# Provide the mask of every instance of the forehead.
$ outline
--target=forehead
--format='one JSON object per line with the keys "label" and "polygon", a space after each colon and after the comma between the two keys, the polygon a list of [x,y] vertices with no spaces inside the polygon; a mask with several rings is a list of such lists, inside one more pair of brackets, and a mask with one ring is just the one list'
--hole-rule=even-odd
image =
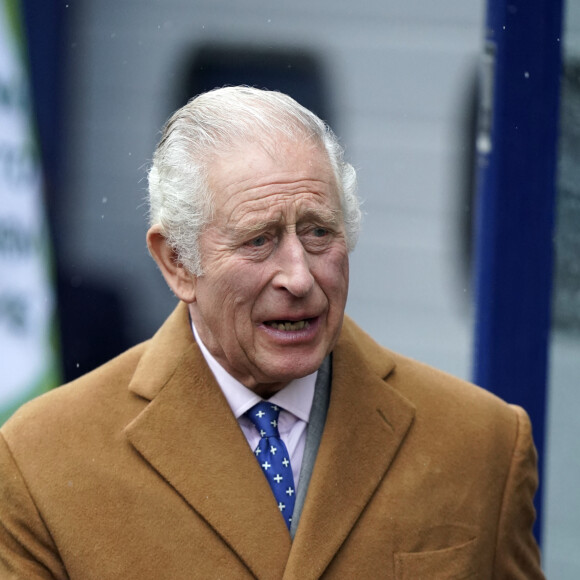
{"label": "forehead", "polygon": [[249,213],[261,212],[274,213],[289,211],[306,211],[310,209],[325,207],[339,210],[340,202],[336,180],[326,152],[322,146],[308,141],[300,142],[281,141],[272,146],[254,142],[248,144],[215,156],[210,163],[208,177],[214,203],[215,217],[230,220],[240,220]]}

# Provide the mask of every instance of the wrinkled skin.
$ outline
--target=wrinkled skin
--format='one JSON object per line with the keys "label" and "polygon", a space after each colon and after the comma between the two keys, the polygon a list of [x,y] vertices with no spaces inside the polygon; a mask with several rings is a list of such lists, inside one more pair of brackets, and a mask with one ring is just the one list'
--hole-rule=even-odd
{"label": "wrinkled skin", "polygon": [[210,166],[209,179],[214,198],[214,219],[200,236],[203,276],[192,277],[192,291],[187,300],[192,318],[203,341],[213,355],[230,374],[262,396],[269,396],[292,380],[314,372],[334,346],[341,328],[348,289],[348,255],[340,201],[334,176],[324,151],[310,143],[283,143],[278,143],[274,153],[255,143],[215,158]]}

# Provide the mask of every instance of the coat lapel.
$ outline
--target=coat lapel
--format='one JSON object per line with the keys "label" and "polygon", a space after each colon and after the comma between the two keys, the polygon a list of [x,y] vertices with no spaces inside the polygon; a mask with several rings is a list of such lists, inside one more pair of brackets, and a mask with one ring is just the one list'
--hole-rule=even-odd
{"label": "coat lapel", "polygon": [[382,380],[393,370],[394,364],[386,358],[385,351],[347,320],[340,339],[334,351],[332,388],[328,415],[317,458],[285,574],[286,578],[316,578],[320,577],[346,538],[383,478],[411,426],[415,412],[413,405]]}
{"label": "coat lapel", "polygon": [[[129,388],[150,402],[142,413],[128,425],[125,431],[129,440],[144,458],[216,532],[258,578],[281,578],[291,546],[289,533],[279,513],[272,493],[228,405],[193,339],[185,306],[181,305],[152,340],[147,352],[140,362]],[[257,514],[260,514],[260,526],[256,525]]]}

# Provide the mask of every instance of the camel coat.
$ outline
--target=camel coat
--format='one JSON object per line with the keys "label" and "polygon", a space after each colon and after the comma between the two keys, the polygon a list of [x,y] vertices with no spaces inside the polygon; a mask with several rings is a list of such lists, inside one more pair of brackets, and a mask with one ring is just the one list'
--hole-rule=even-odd
{"label": "camel coat", "polygon": [[537,484],[536,459],[528,418],[522,409],[510,406],[481,389],[382,348],[347,318],[333,356],[333,376],[326,424],[295,539],[292,543],[269,486],[193,338],[185,305],[181,304],[151,340],[137,346],[95,371],[24,406],[0,431],[0,579],[68,579],[72,580],[299,579],[331,578],[440,579],[541,579],[538,550],[530,531],[535,517],[532,501]]}

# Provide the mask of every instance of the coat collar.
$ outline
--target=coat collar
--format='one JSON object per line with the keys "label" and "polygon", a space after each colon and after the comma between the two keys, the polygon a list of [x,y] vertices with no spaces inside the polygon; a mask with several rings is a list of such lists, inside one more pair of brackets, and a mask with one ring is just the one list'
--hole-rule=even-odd
{"label": "coat collar", "polygon": [[[151,403],[125,429],[128,439],[144,458],[216,532],[258,578],[319,577],[339,549],[385,474],[412,424],[414,407],[383,380],[394,370],[393,358],[347,318],[333,355],[333,374],[330,404],[325,428],[296,536],[292,544],[268,485],[225,399],[193,338],[186,305],[181,304],[150,341],[128,388]],[[325,537],[322,543],[311,543],[311,537]],[[253,525],[259,512],[262,525]]]}

